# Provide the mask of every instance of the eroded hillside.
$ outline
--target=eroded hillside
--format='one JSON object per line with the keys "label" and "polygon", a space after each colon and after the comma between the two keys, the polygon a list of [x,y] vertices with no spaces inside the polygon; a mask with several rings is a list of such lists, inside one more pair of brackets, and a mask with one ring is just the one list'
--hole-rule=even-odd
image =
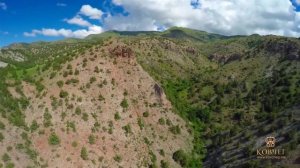
{"label": "eroded hillside", "polygon": [[[31,80],[6,80],[11,85],[8,90],[14,98],[28,100],[24,108],[25,122],[29,127],[26,131],[10,126],[2,130],[3,137],[0,156],[7,155],[10,159],[3,162],[5,166],[13,162],[16,167],[33,166],[64,167],[147,167],[151,165],[168,165],[175,167],[180,167],[172,158],[173,153],[181,148],[190,152],[193,137],[188,130],[187,123],[173,112],[171,104],[167,99],[162,88],[137,64],[135,54],[125,44],[112,40],[103,45],[96,45],[85,52],[74,57],[74,59],[62,65],[56,70],[51,68],[33,76]],[[36,152],[32,160],[17,147],[23,145]],[[39,90],[33,81],[39,81]],[[4,120],[5,125],[10,125]],[[11,149],[6,149],[9,145]]]}

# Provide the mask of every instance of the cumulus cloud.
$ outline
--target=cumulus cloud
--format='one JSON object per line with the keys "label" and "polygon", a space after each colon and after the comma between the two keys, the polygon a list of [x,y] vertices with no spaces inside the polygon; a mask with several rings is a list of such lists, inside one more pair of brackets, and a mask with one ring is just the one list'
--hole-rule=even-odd
{"label": "cumulus cloud", "polygon": [[7,9],[7,7],[6,3],[2,2],[0,2],[0,9],[5,10]]}
{"label": "cumulus cloud", "polygon": [[83,38],[91,34],[98,34],[103,32],[103,31],[102,27],[95,25],[91,25],[93,26],[88,27],[88,29],[81,29],[73,31],[69,29],[63,29],[65,28],[59,29],[54,29],[44,28],[40,30],[32,30],[32,32],[26,32],[25,31],[24,36],[30,37],[34,37],[38,35],[51,36],[55,37],[59,36],[68,37]]}
{"label": "cumulus cloud", "polygon": [[[74,18],[64,20],[68,23],[88,27],[85,29],[74,30],[64,29],[49,29],[35,30],[23,34],[26,36],[46,35],[50,36],[81,37],[91,34],[103,32],[103,29],[108,30],[127,30],[131,31],[138,30],[161,30],[173,26],[177,26],[197,29],[220,34],[229,35],[247,35],[256,33],[261,34],[270,34],[299,37],[300,35],[300,13],[295,10],[295,8],[290,0],[278,0],[275,4],[273,0],[186,0],[123,0],[111,0],[116,5],[122,6],[128,15],[116,14],[113,15],[109,13],[102,19],[103,12],[99,9],[93,7],[89,5],[82,5],[80,11],[75,14]],[[94,20],[101,21],[103,26],[92,25],[87,19]],[[300,0],[293,0],[293,2],[299,3]],[[83,19],[84,16],[87,20]]]}
{"label": "cumulus cloud", "polygon": [[169,27],[174,26],[179,26],[203,30],[216,33],[228,35],[261,33],[259,34],[273,34],[291,36],[300,36],[300,17],[299,13],[295,11],[292,3],[288,0],[282,0],[274,2],[273,0],[253,0],[249,1],[245,0],[176,0],[142,0],[112,0],[117,5],[121,5],[130,14],[127,16],[120,15],[114,16],[108,16],[104,21],[106,29],[127,30],[157,30],[161,26]]}
{"label": "cumulus cloud", "polygon": [[70,24],[74,24],[80,26],[88,26],[86,27],[90,26],[92,26],[90,25],[92,24],[87,21],[83,19],[79,16],[78,15],[70,19],[65,19],[66,22]]}
{"label": "cumulus cloud", "polygon": [[91,19],[100,19],[103,13],[102,11],[96,8],[94,8],[89,5],[83,5],[81,8],[79,13],[83,15],[87,16]]}
{"label": "cumulus cloud", "polygon": [[24,32],[23,35],[27,37],[35,37],[38,35],[48,36],[59,37],[57,36],[68,37],[83,38],[89,35],[102,33],[104,31],[102,27],[97,25],[92,24],[88,21],[83,19],[81,16],[86,16],[90,18],[91,19],[100,19],[102,15],[102,11],[96,8],[94,8],[89,5],[83,5],[78,13],[73,18],[69,19],[65,19],[63,20],[69,24],[72,24],[80,26],[87,27],[86,29],[80,29],[74,30],[63,28],[59,29],[47,28],[40,29],[42,30],[35,29],[30,32]]}

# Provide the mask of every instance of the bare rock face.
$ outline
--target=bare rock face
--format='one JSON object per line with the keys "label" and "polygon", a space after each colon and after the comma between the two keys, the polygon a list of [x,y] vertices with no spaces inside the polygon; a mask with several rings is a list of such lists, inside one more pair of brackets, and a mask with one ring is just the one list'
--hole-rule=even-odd
{"label": "bare rock face", "polygon": [[109,49],[109,52],[115,56],[118,57],[130,58],[134,57],[134,53],[131,48],[130,48],[126,46],[117,45],[117,46],[111,49]]}
{"label": "bare rock face", "polygon": [[191,47],[187,47],[186,50],[186,52],[191,53],[189,54],[195,55],[196,53],[196,52],[195,48]]}
{"label": "bare rock face", "polygon": [[161,97],[163,94],[163,89],[157,84],[155,84],[154,87],[155,92],[157,96]]}
{"label": "bare rock face", "polygon": [[215,53],[213,55],[212,53],[209,57],[209,59],[210,59],[219,63],[225,64],[236,60],[240,60],[242,57],[241,55],[236,53],[234,54],[225,55],[221,54]]}
{"label": "bare rock face", "polygon": [[270,40],[264,44],[263,47],[266,51],[273,54],[278,53],[285,59],[290,60],[295,60],[300,61],[300,46],[297,42],[289,40],[283,41],[274,40]]}

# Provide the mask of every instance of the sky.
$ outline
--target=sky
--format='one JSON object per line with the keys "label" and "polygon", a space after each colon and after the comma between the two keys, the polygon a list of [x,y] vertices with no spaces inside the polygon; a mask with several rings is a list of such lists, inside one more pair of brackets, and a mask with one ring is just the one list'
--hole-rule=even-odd
{"label": "sky", "polygon": [[173,26],[185,27],[215,33],[226,35],[242,35],[259,34],[263,35],[270,34],[294,37],[300,37],[300,0],[49,0],[45,1],[37,0],[0,0],[0,47],[19,42],[49,41],[72,37],[79,38],[83,38],[91,34],[97,34],[108,30],[131,31],[152,31],[154,30],[161,31]]}

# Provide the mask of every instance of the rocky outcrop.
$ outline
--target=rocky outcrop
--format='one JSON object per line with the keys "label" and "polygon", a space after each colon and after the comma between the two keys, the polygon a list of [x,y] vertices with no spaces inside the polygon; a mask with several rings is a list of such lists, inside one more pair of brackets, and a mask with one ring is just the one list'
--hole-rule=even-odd
{"label": "rocky outcrop", "polygon": [[195,48],[192,47],[188,47],[184,50],[186,50],[186,52],[191,54],[194,55],[196,54],[196,52]]}
{"label": "rocky outcrop", "polygon": [[278,53],[279,54],[285,59],[290,60],[300,60],[300,46],[297,42],[290,40],[270,40],[265,43],[264,43],[262,47],[268,52],[274,54]]}
{"label": "rocky outcrop", "polygon": [[242,57],[242,55],[237,53],[233,54],[224,55],[222,54],[221,54],[216,53],[212,54],[208,57],[209,59],[219,63],[224,64],[237,60],[240,60]]}
{"label": "rocky outcrop", "polygon": [[131,58],[134,57],[134,53],[132,49],[126,46],[117,45],[116,47],[112,48],[109,49],[109,52],[113,55],[117,57]]}

